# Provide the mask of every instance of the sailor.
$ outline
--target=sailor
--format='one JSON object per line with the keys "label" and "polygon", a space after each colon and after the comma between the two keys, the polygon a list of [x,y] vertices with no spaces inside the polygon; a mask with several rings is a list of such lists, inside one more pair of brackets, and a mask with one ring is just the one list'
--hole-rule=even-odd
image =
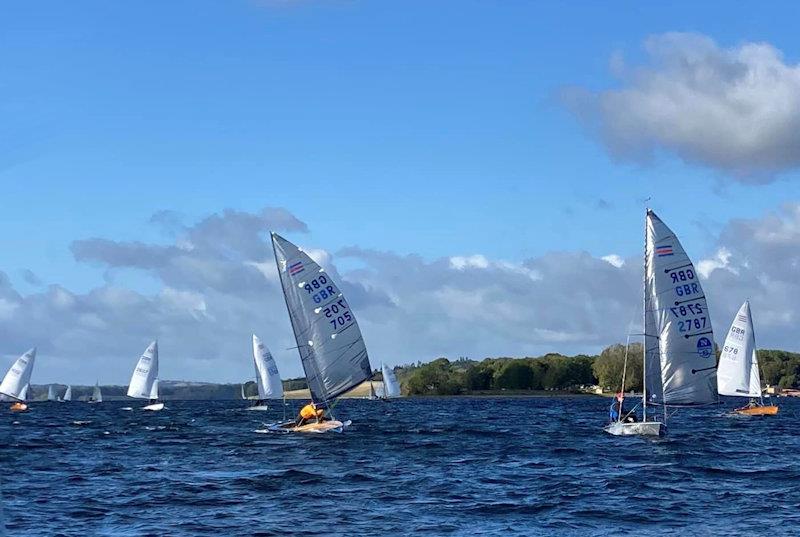
{"label": "sailor", "polygon": [[610,422],[615,422],[619,420],[620,412],[622,407],[622,403],[615,398],[612,402],[609,409]]}
{"label": "sailor", "polygon": [[314,403],[312,402],[302,408],[296,422],[298,427],[311,422],[313,419],[317,422],[323,421],[325,412],[324,409],[317,409]]}

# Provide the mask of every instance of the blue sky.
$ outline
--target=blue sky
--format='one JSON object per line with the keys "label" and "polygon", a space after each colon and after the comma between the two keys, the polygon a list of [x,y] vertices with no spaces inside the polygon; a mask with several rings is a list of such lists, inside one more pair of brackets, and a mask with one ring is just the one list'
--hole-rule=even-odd
{"label": "blue sky", "polygon": [[[680,236],[689,254],[698,258],[712,256],[732,218],[758,219],[799,197],[794,163],[754,184],[725,167],[690,159],[664,142],[650,162],[619,158],[563,102],[566,87],[597,93],[630,85],[615,75],[615,64],[648,65],[647,39],[670,31],[704,35],[726,51],[748,43],[769,43],[790,67],[800,59],[796,4],[656,3],[459,2],[267,1],[258,2],[83,3],[45,2],[6,6],[0,25],[0,179],[4,194],[0,265],[22,297],[44,292],[48,283],[81,295],[111,283],[152,297],[166,286],[159,276],[132,266],[111,272],[103,262],[79,262],[71,250],[72,241],[96,238],[164,245],[176,239],[148,221],[157,210],[176,211],[188,226],[227,208],[252,214],[266,207],[283,207],[307,225],[311,233],[291,236],[332,253],[348,246],[420,257],[427,262],[471,254],[518,264],[556,252],[586,252],[595,258],[615,253],[623,258],[640,256],[644,197],[652,196],[652,205]],[[582,351],[601,345],[596,340],[568,345],[565,351]],[[364,267],[364,259],[339,259],[340,269]],[[23,271],[31,270],[45,286],[24,280]],[[535,348],[509,344],[509,353]],[[25,349],[1,349],[8,357]],[[248,363],[229,376],[247,372]]]}

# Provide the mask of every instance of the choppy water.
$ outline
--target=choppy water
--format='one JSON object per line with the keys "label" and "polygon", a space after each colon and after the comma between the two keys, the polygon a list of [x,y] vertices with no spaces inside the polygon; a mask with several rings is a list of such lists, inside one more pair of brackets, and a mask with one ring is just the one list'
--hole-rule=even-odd
{"label": "choppy water", "polygon": [[387,403],[349,400],[338,405],[337,416],[354,420],[343,434],[307,435],[255,434],[264,422],[282,417],[282,410],[271,413],[245,411],[241,402],[173,402],[161,413],[119,410],[130,403],[81,404],[38,403],[25,415],[0,411],[2,487],[9,535],[123,535],[127,536],[250,535],[562,535],[663,534],[800,535],[800,443],[796,438],[800,401],[780,399],[781,414],[774,418],[742,418],[723,415],[729,406],[680,411],[670,422],[669,436],[662,440],[611,437],[602,431],[608,399],[584,398],[495,398],[407,399]]}

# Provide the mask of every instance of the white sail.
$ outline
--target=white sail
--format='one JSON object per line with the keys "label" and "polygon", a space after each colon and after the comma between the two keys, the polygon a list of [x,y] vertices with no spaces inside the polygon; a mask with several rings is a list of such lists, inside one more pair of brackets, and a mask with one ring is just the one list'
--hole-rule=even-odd
{"label": "white sail", "polygon": [[279,372],[274,359],[269,350],[255,334],[252,337],[253,353],[255,365],[257,387],[258,389],[258,399],[277,399],[283,397],[283,387]]}
{"label": "white sail", "polygon": [[399,384],[393,370],[386,365],[382,363],[383,387],[383,397],[390,398],[400,397],[401,393]]}
{"label": "white sail", "polygon": [[53,385],[49,385],[48,387],[48,391],[47,400],[52,402],[53,401],[57,401],[58,399]]}
{"label": "white sail", "polygon": [[159,381],[157,378],[153,381],[152,385],[149,398],[153,400],[157,400],[159,397]]}
{"label": "white sail", "polygon": [[102,393],[98,383],[96,384],[93,390],[92,399],[93,401],[98,402],[98,403],[103,401]]}
{"label": "white sail", "polygon": [[[651,363],[647,365],[648,401],[662,402],[667,405],[686,405],[711,403],[717,401],[714,341],[710,317],[704,293],[693,265],[676,236],[652,211],[648,210],[646,219],[645,284],[645,330],[646,348],[655,348],[652,358],[659,358],[661,390],[651,384]],[[648,315],[652,317],[652,326],[648,326]]]}
{"label": "white sail", "polygon": [[63,397],[63,401],[67,402],[72,400],[72,391],[71,386],[67,386],[67,388]]}
{"label": "white sail", "polygon": [[152,341],[138,361],[132,375],[127,394],[130,397],[146,399],[150,399],[154,383],[158,376],[158,346],[156,341]]}
{"label": "white sail", "polygon": [[300,248],[273,232],[272,242],[279,274],[292,326],[313,402],[319,407],[326,407],[337,397],[370,378],[372,373],[366,348],[356,319],[339,287],[327,273]]}
{"label": "white sail", "polygon": [[19,399],[22,401],[26,401],[28,397],[29,387],[30,389],[30,384],[26,383],[23,387],[19,394]]}
{"label": "white sail", "polygon": [[[18,358],[8,371],[0,384],[0,393],[13,399],[24,400],[27,390],[27,386],[30,380],[35,360],[36,352],[36,348],[32,348],[24,354]],[[25,394],[22,388],[26,389]]]}
{"label": "white sail", "polygon": [[761,383],[757,358],[754,332],[749,302],[745,301],[740,308],[733,321],[725,341],[720,358],[717,371],[718,391],[720,395],[734,396],[761,397]]}

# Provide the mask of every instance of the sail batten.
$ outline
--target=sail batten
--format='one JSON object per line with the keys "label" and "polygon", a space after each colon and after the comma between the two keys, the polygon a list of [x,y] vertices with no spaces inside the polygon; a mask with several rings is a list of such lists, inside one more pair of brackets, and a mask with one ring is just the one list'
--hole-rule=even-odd
{"label": "sail batten", "polygon": [[[157,399],[157,380],[159,372],[158,351],[158,345],[156,341],[152,341],[138,361],[132,375],[127,394],[130,397],[145,399]],[[150,397],[155,387],[156,397]]]}
{"label": "sail batten", "polygon": [[0,394],[4,395],[17,400],[24,400],[27,394],[28,387],[35,361],[36,353],[36,348],[32,348],[17,359],[8,371],[0,384]]}
{"label": "sail batten", "polygon": [[712,403],[716,401],[716,375],[713,331],[704,292],[693,265],[677,237],[652,211],[648,211],[646,219],[645,274],[645,313],[646,383],[648,402],[679,406]]}
{"label": "sail batten", "polygon": [[748,300],[740,308],[734,318],[724,344],[720,358],[718,369],[718,393],[721,395],[747,397],[761,397],[761,382],[756,351],[754,329]]}
{"label": "sail batten", "polygon": [[360,329],[347,301],[339,287],[325,271],[300,248],[273,232],[272,242],[281,283],[291,323],[312,399],[319,406],[326,406],[333,400],[371,377],[371,367]]}

